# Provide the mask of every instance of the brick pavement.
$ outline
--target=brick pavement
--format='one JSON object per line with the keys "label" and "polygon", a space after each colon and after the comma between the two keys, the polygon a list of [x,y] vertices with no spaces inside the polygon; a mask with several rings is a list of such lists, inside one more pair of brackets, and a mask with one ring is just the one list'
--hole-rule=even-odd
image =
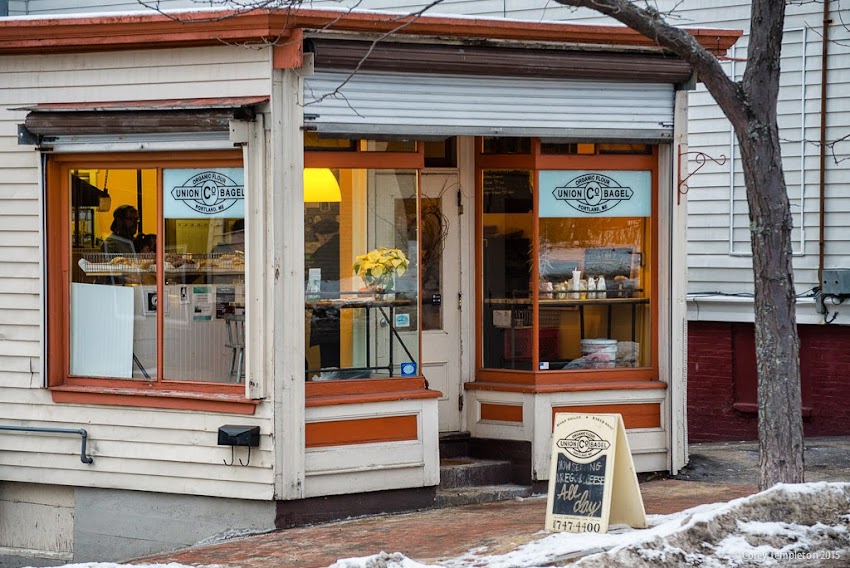
{"label": "brick pavement", "polygon": [[[319,568],[332,565],[337,559],[372,555],[381,552],[401,552],[406,556],[423,563],[438,563],[442,559],[460,556],[472,549],[484,547],[487,555],[507,552],[522,544],[544,537],[545,495],[526,499],[430,510],[403,514],[374,516],[307,527],[291,529],[140,559],[135,562],[176,562],[188,565],[217,565],[244,568]],[[641,483],[641,490],[647,514],[670,514],[701,504],[728,500],[756,493],[757,487],[748,485],[663,479]]]}

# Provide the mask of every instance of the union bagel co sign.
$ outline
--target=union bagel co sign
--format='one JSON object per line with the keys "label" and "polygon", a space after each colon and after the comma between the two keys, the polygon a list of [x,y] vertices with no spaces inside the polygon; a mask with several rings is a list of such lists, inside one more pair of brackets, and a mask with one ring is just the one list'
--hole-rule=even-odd
{"label": "union bagel co sign", "polygon": [[567,217],[648,217],[651,213],[651,173],[647,171],[579,171],[545,170],[540,172],[539,211],[540,217],[558,218]]}
{"label": "union bagel co sign", "polygon": [[164,171],[163,176],[165,189],[164,196],[164,209],[166,218],[177,218],[244,217],[244,202],[245,194],[243,169],[239,168],[219,168],[215,169],[173,169]]}

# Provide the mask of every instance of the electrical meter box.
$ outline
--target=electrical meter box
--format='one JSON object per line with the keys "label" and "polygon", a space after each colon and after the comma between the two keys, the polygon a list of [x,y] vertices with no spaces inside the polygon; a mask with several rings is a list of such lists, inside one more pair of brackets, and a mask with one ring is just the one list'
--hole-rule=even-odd
{"label": "electrical meter box", "polygon": [[832,295],[850,295],[850,269],[825,269],[822,273],[822,293]]}

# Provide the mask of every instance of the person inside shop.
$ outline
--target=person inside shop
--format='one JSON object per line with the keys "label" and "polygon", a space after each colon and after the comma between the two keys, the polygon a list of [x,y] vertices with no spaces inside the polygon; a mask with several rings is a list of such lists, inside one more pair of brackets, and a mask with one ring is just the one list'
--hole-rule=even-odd
{"label": "person inside shop", "polygon": [[215,254],[234,253],[244,253],[244,219],[238,219],[234,221],[228,234],[228,242],[217,244],[211,252]]}
{"label": "person inside shop", "polygon": [[[319,244],[311,256],[308,268],[317,268],[321,270],[320,295],[322,299],[338,297],[340,289],[339,285],[340,273],[340,249],[339,226],[336,221],[326,219],[315,224],[313,228]],[[331,308],[314,308],[311,315],[310,346],[319,345],[320,353],[320,364],[322,369],[339,368],[340,364],[340,310]]]}
{"label": "person inside shop", "polygon": [[136,249],[134,240],[139,224],[139,217],[138,210],[131,205],[124,204],[117,207],[113,212],[113,221],[110,228],[111,234],[106,237],[103,242],[102,249],[104,253],[108,253],[114,256],[130,254],[136,254]]}
{"label": "person inside shop", "polygon": [[156,252],[156,245],[157,239],[156,234],[147,234],[139,233],[134,242],[136,252],[143,254],[147,253],[152,254]]}

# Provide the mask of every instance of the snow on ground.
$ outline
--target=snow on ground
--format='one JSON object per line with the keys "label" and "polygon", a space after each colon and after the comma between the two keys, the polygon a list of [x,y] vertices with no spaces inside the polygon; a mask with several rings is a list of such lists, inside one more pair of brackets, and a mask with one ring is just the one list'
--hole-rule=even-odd
{"label": "snow on ground", "polygon": [[[699,566],[703,568],[754,568],[758,566],[850,566],[850,483],[819,483],[779,485],[758,494],[724,503],[703,505],[671,515],[650,515],[647,530],[613,525],[607,534],[554,533],[502,555],[488,556],[483,548],[472,550],[461,556],[443,561],[438,565],[443,568],[530,568],[550,565],[559,565],[578,560],[575,565],[584,568],[613,567],[660,567]],[[381,552],[372,556],[339,560],[329,568],[436,568],[436,565],[424,565],[398,553]],[[116,568],[127,565],[110,563],[69,564],[61,568]],[[182,564],[135,564],[135,568],[188,568]]]}

